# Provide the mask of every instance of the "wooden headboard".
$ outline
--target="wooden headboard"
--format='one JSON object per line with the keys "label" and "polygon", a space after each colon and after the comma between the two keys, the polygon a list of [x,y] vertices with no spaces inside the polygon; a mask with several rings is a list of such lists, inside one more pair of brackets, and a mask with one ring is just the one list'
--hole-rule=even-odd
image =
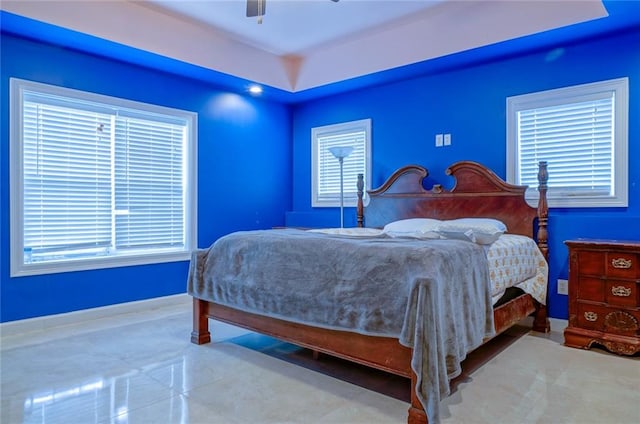
{"label": "wooden headboard", "polygon": [[[358,226],[381,227],[394,220],[422,217],[442,219],[453,219],[467,217],[481,217],[498,219],[505,223],[509,233],[524,235],[537,239],[540,250],[547,257],[547,224],[548,210],[546,196],[548,175],[546,162],[540,162],[538,175],[540,198],[537,209],[528,205],[524,196],[527,187],[510,184],[502,180],[492,171],[478,163],[470,161],[462,161],[454,164],[446,170],[446,174],[454,178],[455,184],[451,190],[444,190],[441,185],[435,185],[429,190],[424,189],[423,181],[429,173],[423,166],[411,165],[399,169],[379,188],[368,191],[369,203],[366,208],[366,217],[363,199],[363,181],[359,177],[358,186]],[[538,232],[534,235],[534,224],[537,217]]]}

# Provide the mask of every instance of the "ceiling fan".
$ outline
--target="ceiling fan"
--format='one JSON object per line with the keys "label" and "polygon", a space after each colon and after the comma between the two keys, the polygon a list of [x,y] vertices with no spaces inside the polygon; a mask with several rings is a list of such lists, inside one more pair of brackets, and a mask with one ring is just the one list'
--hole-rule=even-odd
{"label": "ceiling fan", "polygon": [[[266,12],[266,0],[247,0],[246,15],[248,17],[257,17],[257,23],[260,24],[262,23],[262,19]],[[338,2],[340,0],[330,0],[334,2]]]}

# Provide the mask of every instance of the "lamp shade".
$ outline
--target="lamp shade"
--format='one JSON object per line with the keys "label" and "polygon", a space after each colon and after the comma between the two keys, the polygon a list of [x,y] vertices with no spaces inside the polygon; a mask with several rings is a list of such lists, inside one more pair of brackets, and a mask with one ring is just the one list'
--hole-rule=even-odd
{"label": "lamp shade", "polygon": [[329,148],[329,150],[333,156],[339,159],[347,157],[353,152],[354,148],[355,147],[349,146],[336,146]]}

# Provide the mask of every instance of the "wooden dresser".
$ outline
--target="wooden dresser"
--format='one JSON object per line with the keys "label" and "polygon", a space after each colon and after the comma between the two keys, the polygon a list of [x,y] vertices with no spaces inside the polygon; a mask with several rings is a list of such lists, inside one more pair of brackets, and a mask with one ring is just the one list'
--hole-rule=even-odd
{"label": "wooden dresser", "polygon": [[640,351],[640,242],[577,239],[565,242],[569,249],[569,323],[564,333],[565,345],[578,348],[589,349],[594,342],[617,354],[632,355]]}

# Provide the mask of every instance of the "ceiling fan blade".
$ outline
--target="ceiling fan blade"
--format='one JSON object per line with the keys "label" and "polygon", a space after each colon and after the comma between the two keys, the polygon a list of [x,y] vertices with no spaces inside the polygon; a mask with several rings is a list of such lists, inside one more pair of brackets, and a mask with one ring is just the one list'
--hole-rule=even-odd
{"label": "ceiling fan blade", "polygon": [[266,11],[266,0],[247,0],[246,15],[248,17],[256,17],[263,16]]}

